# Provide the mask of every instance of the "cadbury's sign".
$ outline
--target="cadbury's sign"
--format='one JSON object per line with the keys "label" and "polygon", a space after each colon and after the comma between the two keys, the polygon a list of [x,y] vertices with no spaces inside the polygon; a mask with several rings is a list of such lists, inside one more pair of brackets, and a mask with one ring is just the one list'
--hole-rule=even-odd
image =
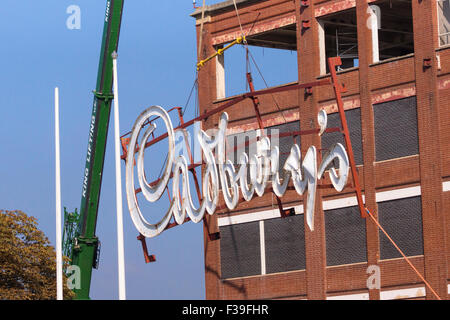
{"label": "cadbury's sign", "polygon": [[[303,159],[298,145],[294,144],[280,174],[279,165],[280,150],[277,146],[271,146],[271,141],[261,130],[257,130],[256,152],[249,157],[245,152],[241,153],[239,161],[240,165],[238,171],[226,155],[225,143],[228,120],[227,112],[221,115],[217,132],[213,135],[208,135],[204,130],[199,130],[196,138],[201,150],[204,166],[202,184],[202,199],[197,207],[192,201],[188,165],[185,155],[176,155],[175,134],[168,112],[158,106],[152,106],[145,110],[136,121],[130,137],[129,150],[136,150],[138,145],[144,146],[155,129],[155,125],[150,123],[138,144],[138,140],[142,129],[151,117],[160,117],[166,125],[168,140],[168,153],[163,174],[156,184],[150,184],[146,179],[144,168],[144,157],[145,147],[138,148],[136,161],[134,152],[128,152],[126,162],[126,188],[128,205],[133,222],[140,233],[147,237],[155,237],[165,229],[173,217],[178,224],[182,224],[187,216],[196,223],[202,220],[205,212],[211,215],[216,211],[220,191],[227,207],[232,211],[238,204],[240,192],[246,201],[250,201],[255,194],[262,196],[268,184],[271,183],[273,191],[279,198],[283,196],[291,179],[297,194],[302,195],[307,191],[305,212],[307,224],[312,232],[314,228],[314,207],[316,195],[317,181],[323,177],[324,173],[328,170],[332,184],[339,193],[347,183],[349,168],[349,161],[345,148],[339,143],[335,144],[321,163],[317,165],[317,149],[311,145]],[[155,202],[159,200],[172,178],[172,198],[168,209],[159,223],[151,224],[145,219],[138,204],[134,184],[135,163],[139,184],[146,201]],[[319,135],[323,134],[327,124],[327,116],[325,111],[320,111],[318,117],[320,129]],[[333,166],[338,159],[338,172]]]}

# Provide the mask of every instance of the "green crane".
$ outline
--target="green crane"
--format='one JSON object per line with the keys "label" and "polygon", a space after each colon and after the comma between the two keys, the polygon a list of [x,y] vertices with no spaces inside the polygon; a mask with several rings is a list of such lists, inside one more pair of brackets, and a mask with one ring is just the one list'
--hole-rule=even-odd
{"label": "green crane", "polygon": [[94,100],[89,129],[89,135],[87,153],[82,189],[81,209],[79,213],[77,229],[73,239],[67,239],[71,246],[71,264],[79,267],[80,287],[74,289],[77,299],[89,299],[92,268],[97,268],[98,264],[99,241],[95,234],[96,228],[106,145],[111,107],[113,83],[113,63],[112,54],[117,51],[123,10],[124,0],[107,0],[101,51],[96,88],[94,92]]}

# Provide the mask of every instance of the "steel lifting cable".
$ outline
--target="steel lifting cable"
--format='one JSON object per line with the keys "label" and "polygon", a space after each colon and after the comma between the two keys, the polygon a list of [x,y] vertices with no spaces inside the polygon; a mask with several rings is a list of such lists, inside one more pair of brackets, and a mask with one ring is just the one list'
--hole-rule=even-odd
{"label": "steel lifting cable", "polygon": [[[265,79],[254,58],[249,49],[245,34],[244,33],[240,18],[239,12],[235,0],[233,0],[234,6],[241,32],[241,35],[243,39],[243,43],[245,47],[246,51],[246,59],[247,67],[248,69],[249,62],[248,58],[249,54],[263,81],[264,81],[266,88],[268,88],[268,85]],[[284,120],[285,124],[287,121],[273,94],[270,95],[275,103],[275,104]],[[257,18],[256,18],[252,26],[248,32],[247,37],[253,28],[256,22]]]}
{"label": "steel lifting cable", "polygon": [[[202,48],[203,36],[204,16],[206,7],[205,2],[207,0],[203,0],[202,7],[201,23],[200,28],[199,43],[198,50],[197,61],[201,61],[202,59],[201,52]],[[196,69],[196,77],[193,89],[195,86],[196,92],[196,99],[195,110],[196,116],[198,112],[199,114],[199,109],[197,105],[198,97],[198,66]],[[190,96],[189,95],[188,102],[190,98]],[[192,91],[191,89],[191,93],[192,95]],[[184,111],[183,114],[184,116]]]}
{"label": "steel lifting cable", "polygon": [[200,31],[200,35],[198,51],[198,61],[202,60],[201,59],[201,51],[202,47],[203,31],[204,20],[205,6],[205,0],[203,0],[202,9],[201,22]]}
{"label": "steel lifting cable", "polygon": [[235,1],[234,0],[234,4],[241,32],[241,36],[236,39],[228,45],[225,47],[221,49],[219,49],[213,54],[204,59],[201,59],[201,52],[202,40],[203,36],[204,10],[205,6],[203,4],[202,13],[202,19],[201,21],[199,45],[198,56],[197,71],[199,71],[205,64],[206,63],[216,57],[221,55],[228,49],[232,47],[237,44],[243,43],[247,47],[247,43],[243,30],[239,15]]}
{"label": "steel lifting cable", "polygon": [[241,22],[239,12],[237,7],[236,0],[233,0],[234,5],[235,9],[235,10],[237,17],[241,32],[241,37],[242,35],[244,45],[248,46],[247,45],[247,42],[245,36]]}
{"label": "steel lifting cable", "polygon": [[195,99],[194,103],[195,109],[194,114],[195,112],[195,117],[196,117],[200,116],[199,99],[199,94],[198,77],[195,83],[195,90],[196,94],[195,95]]}
{"label": "steel lifting cable", "polygon": [[195,88],[196,89],[197,89],[198,81],[198,77],[197,75],[194,81],[193,85],[191,89],[188,97],[184,107],[182,111],[182,115],[183,117],[189,104],[193,93]]}
{"label": "steel lifting cable", "polygon": [[[268,88],[269,88],[267,83],[262,73],[251,52],[247,46],[247,51],[256,68],[264,83],[267,89]],[[284,120],[284,123],[287,123],[287,121],[282,111],[273,94],[271,94],[271,96],[275,104],[281,115]]]}
{"label": "steel lifting cable", "polygon": [[[245,34],[244,33],[242,25],[240,18],[239,11],[235,0],[233,0],[233,2],[235,10],[239,25],[241,33],[242,40],[243,44],[245,47],[247,55],[247,60],[246,71],[248,74],[248,46]],[[246,82],[247,84],[247,81]]]}
{"label": "steel lifting cable", "polygon": [[403,252],[398,246],[395,242],[388,234],[373,215],[367,208],[365,208],[367,213],[374,222],[378,227],[385,235],[394,246],[399,252],[414,271],[424,283],[436,297],[438,300],[442,300],[439,296],[431,286],[425,279]]}
{"label": "steel lifting cable", "polygon": [[[266,88],[268,88],[268,85],[254,58],[249,49],[245,34],[244,33],[242,25],[240,18],[239,11],[235,0],[233,0],[233,2],[235,9],[236,14],[240,28],[241,32],[242,41],[245,47],[246,53],[247,72],[248,72],[248,68],[249,62],[248,58],[249,54],[263,81],[264,81]],[[285,124],[287,121],[273,94],[270,95],[275,103],[275,104],[284,120]],[[257,17],[254,22],[247,35],[250,33],[256,23]]]}

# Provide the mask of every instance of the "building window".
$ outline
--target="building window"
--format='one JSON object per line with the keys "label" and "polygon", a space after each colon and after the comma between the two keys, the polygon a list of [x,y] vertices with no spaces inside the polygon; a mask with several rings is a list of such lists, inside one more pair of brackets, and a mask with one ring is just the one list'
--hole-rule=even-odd
{"label": "building window", "polygon": [[[216,71],[217,99],[234,96],[249,91],[248,81],[246,75],[247,71],[251,73],[254,86],[256,90],[261,90],[268,87],[272,87],[298,81],[297,50],[296,23],[260,33],[246,36],[248,53],[243,45],[237,45],[225,51],[223,55],[219,56],[216,61]],[[216,50],[224,47],[222,45],[215,48]]]}
{"label": "building window", "polygon": [[398,158],[418,154],[419,152],[417,120],[416,96],[406,98],[373,105],[374,110],[375,128],[376,161],[380,161]]}
{"label": "building window", "polygon": [[439,45],[441,46],[448,45],[450,42],[450,0],[437,0],[438,8],[439,33]]}
{"label": "building window", "polygon": [[406,55],[414,52],[412,9],[411,1],[397,0],[384,0],[371,3],[369,7],[370,18],[367,22],[368,26],[372,31],[373,62],[376,62],[395,57]]}
{"label": "building window", "polygon": [[358,263],[367,261],[366,244],[366,234],[365,219],[361,218],[358,206],[328,210],[324,211],[325,217],[326,243],[327,266],[331,266]]}
{"label": "building window", "polygon": [[[345,114],[347,121],[348,126],[350,133],[350,137],[355,158],[356,165],[363,165],[362,141],[361,120],[361,108],[356,108],[354,109],[346,110]],[[330,133],[324,133],[322,136],[322,149],[324,149],[323,158],[325,158],[327,154],[332,148],[336,143],[341,143],[345,148],[346,146],[343,134],[340,132],[332,132]],[[337,127],[341,128],[341,121],[339,113],[328,114],[327,128],[332,128]],[[338,168],[338,160],[334,165],[335,168]]]}
{"label": "building window", "polygon": [[306,264],[305,255],[304,215],[299,213],[298,215],[282,218],[269,219],[264,221],[265,254],[266,268],[266,273],[274,273],[305,269]]}
{"label": "building window", "polygon": [[224,279],[249,276],[261,274],[261,259],[259,222],[251,222],[247,223],[243,223],[219,227],[221,236],[220,243],[221,269],[221,277]]}
{"label": "building window", "polygon": [[[378,203],[379,222],[393,240],[407,256],[423,255],[422,215],[422,210],[421,197],[417,196],[403,199],[387,201]],[[379,234],[380,240],[380,258],[385,259],[400,258],[402,256],[381,230]]]}
{"label": "building window", "polygon": [[358,52],[357,27],[356,8],[346,10],[338,12],[333,14],[322,17],[318,19],[319,27],[319,41],[321,60],[320,70],[321,74],[325,74],[329,72],[327,61],[329,57],[341,56],[342,64],[338,69],[341,70],[358,66]]}

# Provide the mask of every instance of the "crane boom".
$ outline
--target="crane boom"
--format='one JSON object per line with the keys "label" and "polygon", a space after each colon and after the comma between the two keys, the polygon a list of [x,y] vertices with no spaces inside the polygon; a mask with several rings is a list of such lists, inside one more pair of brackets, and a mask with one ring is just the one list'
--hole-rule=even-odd
{"label": "crane boom", "polygon": [[89,129],[89,135],[85,170],[84,171],[79,223],[73,245],[72,256],[72,265],[78,266],[80,271],[80,287],[75,289],[76,299],[89,299],[92,268],[96,268],[96,257],[100,240],[95,236],[103,170],[111,106],[113,82],[113,65],[112,52],[117,51],[123,10],[124,0],[107,0],[101,51],[96,88],[94,92],[94,100]]}

